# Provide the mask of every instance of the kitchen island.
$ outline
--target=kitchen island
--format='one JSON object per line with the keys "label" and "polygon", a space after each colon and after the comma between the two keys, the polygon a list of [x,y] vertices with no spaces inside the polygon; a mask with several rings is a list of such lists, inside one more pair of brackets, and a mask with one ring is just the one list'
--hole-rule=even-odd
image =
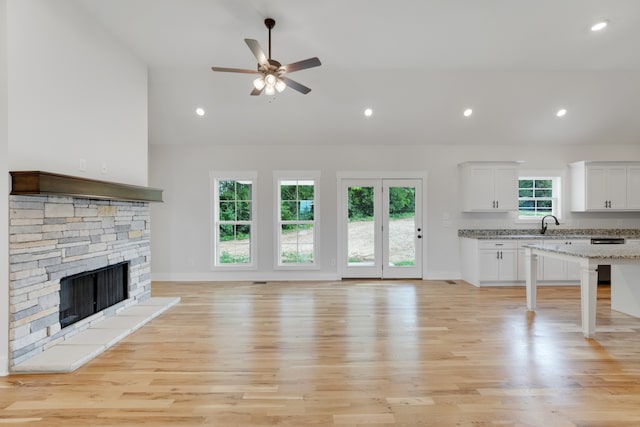
{"label": "kitchen island", "polygon": [[597,272],[598,264],[611,264],[611,308],[636,317],[640,317],[640,245],[602,245],[580,244],[568,245],[546,244],[531,244],[525,246],[526,286],[526,293],[527,307],[529,311],[534,311],[536,307],[537,265],[539,256],[550,257],[576,263],[580,265],[580,278],[582,325],[582,330],[585,337],[594,337],[596,321],[597,281]]}

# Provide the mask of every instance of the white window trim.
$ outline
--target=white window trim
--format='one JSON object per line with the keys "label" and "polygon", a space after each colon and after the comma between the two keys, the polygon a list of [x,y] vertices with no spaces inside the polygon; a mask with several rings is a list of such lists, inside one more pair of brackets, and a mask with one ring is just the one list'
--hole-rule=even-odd
{"label": "white window trim", "polygon": [[[257,218],[258,214],[257,194],[257,179],[258,175],[256,171],[210,171],[210,225],[210,239],[211,269],[214,271],[237,271],[256,270],[258,265],[257,254],[257,239],[258,233]],[[218,187],[217,182],[220,180],[250,180],[252,184],[251,196],[252,200],[251,233],[251,246],[250,250],[251,262],[245,265],[236,264],[222,265],[217,263],[217,255],[218,205]]]}
{"label": "white window trim", "polygon": [[[521,170],[518,174],[518,180],[523,179],[549,179],[554,180],[552,197],[556,203],[556,208],[554,214],[558,219],[560,223],[564,223],[564,207],[565,203],[564,202],[567,197],[565,194],[566,172],[558,170]],[[519,210],[516,210],[514,216],[514,223],[528,224],[541,222],[541,218],[520,218],[519,214]]]}
{"label": "white window trim", "polygon": [[[320,249],[319,239],[320,235],[320,178],[321,174],[320,171],[273,171],[274,205],[274,217],[275,221],[274,228],[274,241],[275,245],[274,252],[274,270],[320,270],[320,265],[319,261]],[[314,241],[313,248],[314,254],[313,259],[313,263],[293,265],[289,264],[281,264],[279,255],[280,249],[280,190],[279,183],[284,180],[314,180]]]}

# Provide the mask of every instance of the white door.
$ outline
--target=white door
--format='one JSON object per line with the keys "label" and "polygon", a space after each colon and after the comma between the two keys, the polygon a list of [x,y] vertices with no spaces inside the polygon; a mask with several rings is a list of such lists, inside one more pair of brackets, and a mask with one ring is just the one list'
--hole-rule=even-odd
{"label": "white door", "polygon": [[422,278],[422,245],[423,237],[421,199],[422,190],[421,179],[344,179],[341,185],[343,234],[341,238],[343,247],[341,264],[342,278]]}

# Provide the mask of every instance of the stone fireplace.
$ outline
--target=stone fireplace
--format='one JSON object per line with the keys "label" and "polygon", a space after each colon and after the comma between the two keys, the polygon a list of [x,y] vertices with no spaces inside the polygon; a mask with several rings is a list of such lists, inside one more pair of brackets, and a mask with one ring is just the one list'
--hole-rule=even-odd
{"label": "stone fireplace", "polygon": [[[12,172],[12,192],[9,198],[10,241],[9,246],[10,279],[9,288],[9,360],[10,368],[77,334],[94,324],[150,297],[150,222],[149,201],[161,201],[160,190],[88,180],[41,172]],[[61,280],[115,265],[125,265],[127,284],[119,301],[90,313],[74,323],[61,322],[60,310],[61,300]],[[141,189],[140,195],[133,197],[131,190]],[[124,188],[124,193],[118,190],[119,186]],[[154,191],[149,197],[148,189]]]}

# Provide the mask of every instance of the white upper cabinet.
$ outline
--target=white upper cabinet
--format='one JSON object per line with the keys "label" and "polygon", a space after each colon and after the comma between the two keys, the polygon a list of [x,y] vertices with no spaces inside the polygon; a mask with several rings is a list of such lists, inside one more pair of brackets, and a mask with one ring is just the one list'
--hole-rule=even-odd
{"label": "white upper cabinet", "polygon": [[518,206],[518,185],[517,162],[467,162],[459,165],[462,205],[462,210],[466,212],[503,212],[517,210]]}
{"label": "white upper cabinet", "polygon": [[587,162],[583,161],[570,164],[572,192],[571,198],[572,202],[572,211],[625,211],[640,210],[640,162]]}
{"label": "white upper cabinet", "polygon": [[636,210],[640,211],[640,164],[627,167],[627,208],[631,210]]}

